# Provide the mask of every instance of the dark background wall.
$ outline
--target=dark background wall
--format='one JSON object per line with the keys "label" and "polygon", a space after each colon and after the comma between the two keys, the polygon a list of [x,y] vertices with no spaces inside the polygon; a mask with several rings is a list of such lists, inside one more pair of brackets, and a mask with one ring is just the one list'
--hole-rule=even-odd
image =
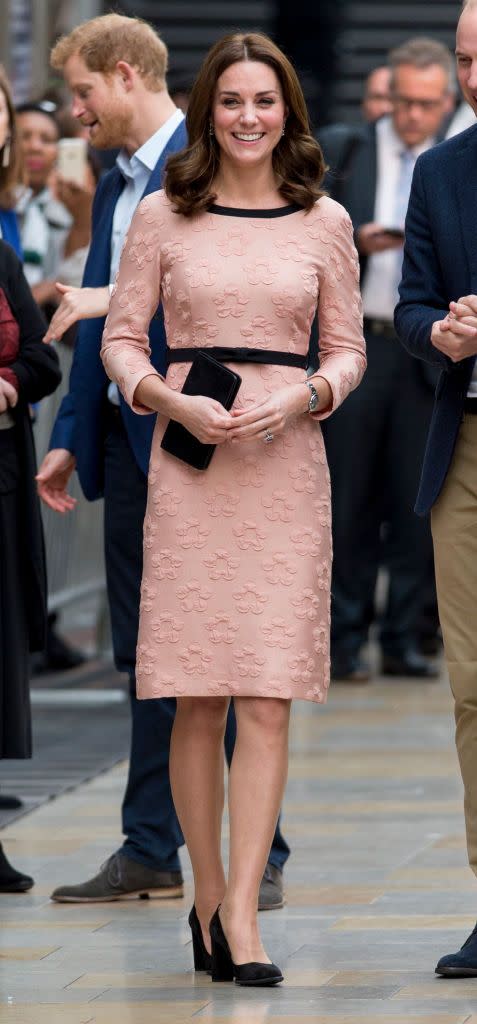
{"label": "dark background wall", "polygon": [[272,35],[294,61],[299,71],[315,127],[336,120],[352,121],[357,118],[364,77],[372,68],[383,62],[389,49],[413,35],[420,34],[432,35],[454,48],[455,28],[461,6],[460,0],[433,0],[429,3],[422,0],[367,0],[361,3],[350,0],[144,0],[132,3],[127,1],[114,5],[117,11],[143,17],[157,26],[170,50],[169,86],[175,88],[192,80],[208,47],[225,32],[237,30],[262,30]]}

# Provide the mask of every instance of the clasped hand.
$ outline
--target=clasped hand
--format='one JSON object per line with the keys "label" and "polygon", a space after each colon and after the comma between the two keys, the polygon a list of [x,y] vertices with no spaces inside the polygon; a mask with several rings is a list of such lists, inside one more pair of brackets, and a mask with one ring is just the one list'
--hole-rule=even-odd
{"label": "clasped hand", "polygon": [[220,444],[226,441],[251,441],[263,437],[268,430],[275,436],[283,431],[289,418],[303,409],[303,385],[297,394],[295,389],[285,388],[277,391],[270,397],[246,410],[233,410],[228,413],[218,401],[201,396],[183,396],[185,403],[182,408],[180,418],[183,425],[202,443],[213,444]]}
{"label": "clasped hand", "polygon": [[449,312],[444,319],[433,324],[431,335],[431,342],[436,348],[450,358],[452,362],[456,363],[473,356],[477,355],[477,295],[469,295],[460,298],[457,302],[450,302]]}

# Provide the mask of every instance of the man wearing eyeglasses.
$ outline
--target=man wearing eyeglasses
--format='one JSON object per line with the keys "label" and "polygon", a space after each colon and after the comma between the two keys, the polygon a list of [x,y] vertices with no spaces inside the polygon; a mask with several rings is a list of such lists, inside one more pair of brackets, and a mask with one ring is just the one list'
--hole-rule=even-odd
{"label": "man wearing eyeglasses", "polygon": [[[378,566],[385,563],[389,571],[389,590],[379,629],[383,673],[390,676],[432,678],[438,674],[435,665],[418,650],[417,629],[432,564],[432,545],[428,519],[420,520],[412,513],[436,382],[431,368],[415,363],[398,344],[392,322],[401,273],[404,222],[416,158],[440,139],[441,126],[453,107],[453,63],[448,49],[434,40],[415,38],[390,53],[392,113],[363,128],[344,172],[330,176],[328,185],[334,197],[346,207],[353,221],[360,260],[369,369],[359,390],[323,429],[332,479],[334,550],[332,618],[332,677],[353,682],[366,681],[370,670],[361,658],[374,612],[374,595]],[[321,140],[331,170],[340,164],[324,134]]]}

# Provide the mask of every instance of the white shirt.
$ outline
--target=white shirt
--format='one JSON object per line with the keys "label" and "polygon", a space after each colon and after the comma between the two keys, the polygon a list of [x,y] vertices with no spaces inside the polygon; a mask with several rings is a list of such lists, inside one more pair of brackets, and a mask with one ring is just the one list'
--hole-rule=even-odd
{"label": "white shirt", "polygon": [[[110,291],[116,278],[123,246],[132,218],[147,186],[150,176],[174,132],[184,119],[184,113],[178,108],[156,133],[152,136],[130,157],[125,150],[121,150],[116,160],[117,165],[127,183],[119,196],[114,212],[111,239]],[[119,405],[119,395],[116,383],[110,383],[108,390],[108,398],[114,405]]]}
{"label": "white shirt", "polygon": [[22,246],[24,253],[24,273],[31,288],[44,280],[61,280],[60,271],[65,245],[73,220],[72,216],[63,204],[55,198],[49,188],[45,187],[36,195],[30,187],[19,190],[16,208]]}
{"label": "white shirt", "polygon": [[[404,227],[396,224],[395,206],[401,167],[401,156],[404,145],[395,131],[391,117],[384,117],[378,121],[376,128],[377,162],[377,185],[375,199],[374,222],[384,227]],[[364,311],[366,317],[384,320],[392,322],[395,308],[399,298],[396,285],[396,262],[399,257],[399,250],[394,249],[379,253],[375,253],[369,256],[362,288]],[[422,145],[411,148],[415,159],[434,144],[434,138],[428,138]]]}
{"label": "white shirt", "polygon": [[475,124],[476,119],[476,115],[470,105],[463,101],[458,107],[451,120],[448,127],[445,138],[449,139],[462,132]]}

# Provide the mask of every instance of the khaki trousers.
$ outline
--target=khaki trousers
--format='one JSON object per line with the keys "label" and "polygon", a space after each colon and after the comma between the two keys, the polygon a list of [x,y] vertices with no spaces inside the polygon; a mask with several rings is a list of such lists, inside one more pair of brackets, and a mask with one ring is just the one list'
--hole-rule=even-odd
{"label": "khaki trousers", "polygon": [[440,619],[451,686],[455,701],[456,743],[465,793],[465,814],[469,863],[473,871],[477,875],[477,415],[466,414],[462,422],[452,463],[442,492],[430,515],[434,543],[437,589]]}

